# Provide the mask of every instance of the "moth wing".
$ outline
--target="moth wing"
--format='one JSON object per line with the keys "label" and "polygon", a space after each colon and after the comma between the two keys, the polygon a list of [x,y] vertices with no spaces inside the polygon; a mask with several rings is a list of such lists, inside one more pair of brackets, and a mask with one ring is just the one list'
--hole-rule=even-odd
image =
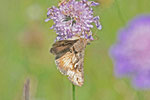
{"label": "moth wing", "polygon": [[84,50],[81,50],[83,51],[78,53],[77,52],[76,57],[81,59],[77,60],[79,61],[74,64],[74,69],[72,70],[70,70],[66,73],[68,73],[68,79],[74,84],[80,86],[82,86],[84,82],[84,70],[83,66],[84,62]]}
{"label": "moth wing", "polygon": [[69,52],[68,52],[61,57],[57,59],[55,59],[55,63],[56,63],[58,69],[59,69],[62,74],[67,75],[68,68],[69,69],[73,69],[72,59],[74,55],[73,53]]}
{"label": "moth wing", "polygon": [[71,48],[76,41],[77,43],[77,40],[60,40],[62,41],[58,41],[53,44],[51,49],[50,50],[51,53],[57,55],[63,53],[65,53],[70,50],[70,46]]}
{"label": "moth wing", "polygon": [[83,85],[84,79],[83,65],[84,55],[84,50],[80,51],[82,52],[78,52],[76,55],[74,52],[68,52],[61,57],[55,60],[55,62],[57,66],[57,67],[60,71],[61,73],[68,76],[68,78],[74,85],[81,86]]}

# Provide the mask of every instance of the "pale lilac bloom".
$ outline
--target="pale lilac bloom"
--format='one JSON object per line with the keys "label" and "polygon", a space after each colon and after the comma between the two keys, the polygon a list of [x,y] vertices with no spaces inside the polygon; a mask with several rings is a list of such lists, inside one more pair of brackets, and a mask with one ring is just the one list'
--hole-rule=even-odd
{"label": "pale lilac bloom", "polygon": [[124,77],[125,76],[129,77],[132,81],[133,86],[138,89],[150,89],[150,15],[141,16],[137,17],[130,22],[127,27],[123,28],[119,33],[119,35],[117,43],[113,46],[112,47],[110,51],[111,56],[113,59],[113,60],[115,67],[115,72],[116,76],[120,77]]}
{"label": "pale lilac bloom", "polygon": [[66,39],[71,38],[74,36],[78,36],[84,38],[90,39],[93,40],[91,29],[93,27],[92,23],[94,22],[98,29],[101,30],[102,27],[99,21],[99,16],[94,17],[93,14],[93,8],[92,10],[91,6],[96,6],[99,4],[93,1],[82,0],[82,1],[69,0],[68,2],[61,3],[58,7],[52,6],[54,7],[49,8],[47,13],[48,19],[45,20],[46,22],[52,19],[54,21],[54,25],[50,28],[55,30],[57,35],[58,35],[56,39],[57,40],[62,40]]}

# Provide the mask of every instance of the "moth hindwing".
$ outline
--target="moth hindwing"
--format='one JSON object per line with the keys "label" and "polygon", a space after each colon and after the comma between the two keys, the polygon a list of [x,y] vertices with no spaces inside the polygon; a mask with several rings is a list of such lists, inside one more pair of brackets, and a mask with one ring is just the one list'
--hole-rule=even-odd
{"label": "moth hindwing", "polygon": [[55,62],[57,66],[58,70],[59,69],[62,74],[67,75],[69,80],[75,85],[80,86],[82,86],[84,81],[83,66],[84,56],[84,52],[87,42],[85,39],[77,39],[75,40],[63,40],[55,42],[52,47],[50,51],[52,54],[56,55]]}

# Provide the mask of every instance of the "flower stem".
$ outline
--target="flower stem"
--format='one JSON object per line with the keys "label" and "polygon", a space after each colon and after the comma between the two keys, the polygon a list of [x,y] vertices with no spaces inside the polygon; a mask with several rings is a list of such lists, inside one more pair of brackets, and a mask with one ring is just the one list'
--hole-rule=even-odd
{"label": "flower stem", "polygon": [[138,100],[145,100],[144,96],[142,92],[137,91],[137,94]]}
{"label": "flower stem", "polygon": [[120,7],[117,0],[115,0],[117,9],[118,14],[123,24],[125,24],[125,21],[121,12]]}
{"label": "flower stem", "polygon": [[72,100],[75,100],[75,86],[76,85],[72,84]]}
{"label": "flower stem", "polygon": [[141,2],[142,4],[141,0],[138,0],[137,4],[138,2],[137,7],[138,12],[142,11],[141,10]]}

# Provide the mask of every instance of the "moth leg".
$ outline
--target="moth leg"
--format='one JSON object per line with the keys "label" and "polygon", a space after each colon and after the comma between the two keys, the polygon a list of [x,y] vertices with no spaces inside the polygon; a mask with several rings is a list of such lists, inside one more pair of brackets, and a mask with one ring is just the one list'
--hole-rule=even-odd
{"label": "moth leg", "polygon": [[73,46],[73,51],[75,55],[76,60],[75,61],[73,64],[75,67],[73,68],[77,69],[78,67],[78,63],[77,65],[78,61],[79,63],[80,57],[79,58],[80,54],[79,56],[80,52],[77,52]]}
{"label": "moth leg", "polygon": [[73,50],[75,54],[79,53],[76,51],[74,46],[73,45]]}

